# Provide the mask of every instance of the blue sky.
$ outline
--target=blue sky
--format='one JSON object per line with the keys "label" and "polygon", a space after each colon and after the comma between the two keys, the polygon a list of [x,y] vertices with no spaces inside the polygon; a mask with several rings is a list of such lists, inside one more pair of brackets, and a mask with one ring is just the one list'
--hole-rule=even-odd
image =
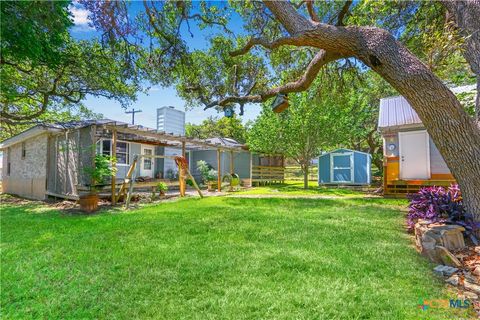
{"label": "blue sky", "polygon": [[[185,111],[185,103],[181,98],[177,96],[175,88],[171,87],[164,88],[157,86],[152,86],[147,94],[139,94],[137,101],[132,103],[132,107],[143,110],[135,115],[135,123],[150,127],[155,128],[156,124],[156,108],[164,106],[173,106],[177,109]],[[87,107],[98,113],[102,113],[104,117],[127,122],[131,122],[131,115],[125,113],[125,111],[118,102],[104,98],[98,98],[90,96],[83,102]],[[73,15],[75,26],[71,28],[71,33],[74,38],[79,39],[90,39],[99,35],[88,24],[88,12],[82,6],[75,4],[71,9]],[[217,29],[211,29],[199,30],[194,23],[189,24],[194,37],[190,37],[185,26],[182,32],[190,48],[195,49],[200,49],[205,48],[206,42],[206,38],[219,30]],[[198,124],[208,117],[213,116],[220,117],[224,115],[212,109],[205,111],[200,107],[186,111],[186,122]],[[253,120],[259,115],[261,108],[260,104],[245,105],[245,114],[243,117],[243,121]],[[133,1],[131,5],[132,14],[141,9],[143,3]],[[240,19],[234,19],[235,26],[228,26],[236,32],[241,32],[241,28],[238,24]]]}

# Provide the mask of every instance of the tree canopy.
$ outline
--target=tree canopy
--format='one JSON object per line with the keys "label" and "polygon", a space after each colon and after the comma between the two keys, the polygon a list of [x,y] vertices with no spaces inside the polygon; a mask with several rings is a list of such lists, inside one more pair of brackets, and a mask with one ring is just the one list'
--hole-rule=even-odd
{"label": "tree canopy", "polygon": [[[81,103],[87,95],[99,96],[116,99],[125,106],[134,98],[140,89],[138,74],[134,72],[129,72],[130,68],[121,56],[115,55],[115,50],[125,47],[126,43],[117,43],[105,48],[97,41],[76,41],[71,38],[68,29],[72,25],[68,1],[48,2],[41,1],[32,3],[22,1],[16,2],[0,2],[2,13],[0,75],[2,80],[0,86],[0,120],[3,139],[38,122],[49,120],[61,120],[57,118],[61,113],[63,121],[67,115],[72,114],[72,119],[81,116],[91,115]],[[79,111],[71,114],[72,110]]]}
{"label": "tree canopy", "polygon": [[226,117],[218,118],[210,117],[206,119],[200,124],[197,125],[189,123],[186,124],[186,136],[195,138],[204,139],[212,138],[216,137],[229,138],[233,139],[240,143],[245,143],[247,135],[247,127],[242,124],[242,120],[237,116],[235,116],[230,118]]}

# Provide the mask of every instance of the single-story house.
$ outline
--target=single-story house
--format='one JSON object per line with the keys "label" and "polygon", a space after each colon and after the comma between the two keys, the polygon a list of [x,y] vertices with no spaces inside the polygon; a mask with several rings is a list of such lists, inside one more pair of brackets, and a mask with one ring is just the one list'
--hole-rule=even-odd
{"label": "single-story house", "polygon": [[[34,199],[44,199],[49,196],[78,199],[80,191],[86,190],[91,181],[84,169],[93,166],[95,154],[115,155],[117,160],[117,174],[111,182],[118,190],[126,177],[136,155],[148,155],[163,156],[166,148],[178,150],[178,155],[184,155],[189,162],[189,170],[198,177],[196,170],[196,161],[204,160],[210,163],[214,168],[218,168],[217,154],[220,155],[220,174],[229,173],[231,163],[234,168],[247,183],[253,183],[256,178],[255,174],[257,167],[254,162],[259,159],[258,155],[251,154],[245,146],[230,140],[203,140],[190,138],[140,126],[107,119],[100,120],[87,120],[48,124],[39,124],[23,132],[0,143],[0,148],[3,152],[3,166],[2,175],[3,192]],[[162,158],[143,158],[135,167],[136,172],[135,177],[148,177],[152,184],[166,179]],[[115,151],[111,150],[116,143]]]}
{"label": "single-story house", "polygon": [[318,160],[319,171],[318,176],[319,185],[330,185],[334,184],[339,185],[369,185],[371,181],[371,155],[360,151],[347,149],[336,149],[336,150],[322,154]]}
{"label": "single-story house", "polygon": [[449,185],[455,181],[446,164],[417,114],[404,97],[398,96],[381,99],[379,112],[378,129],[382,136],[383,140],[384,162],[384,191],[385,195],[403,194],[417,191],[421,186],[432,185]]}

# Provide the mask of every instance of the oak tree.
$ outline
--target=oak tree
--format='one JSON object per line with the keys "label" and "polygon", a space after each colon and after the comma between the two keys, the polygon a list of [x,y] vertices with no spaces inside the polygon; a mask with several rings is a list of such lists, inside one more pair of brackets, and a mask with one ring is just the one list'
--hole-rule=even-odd
{"label": "oak tree", "polygon": [[[477,119],[469,116],[457,98],[428,62],[425,56],[408,46],[420,38],[408,36],[428,33],[431,25],[450,24],[463,41],[450,38],[468,63],[479,85],[480,80],[478,64],[480,43],[480,0],[461,1],[380,3],[387,10],[380,10],[371,2],[328,2],[307,0],[303,1],[251,1],[216,4],[184,2],[161,2],[143,1],[144,11],[138,19],[141,33],[147,35],[151,42],[150,54],[144,65],[150,68],[152,78],[160,83],[176,85],[181,94],[190,94],[192,101],[208,108],[222,108],[237,105],[241,108],[247,104],[264,102],[280,93],[287,94],[307,90],[326,66],[335,63],[356,63],[361,68],[368,68],[379,75],[410,103],[421,119],[462,190],[467,209],[480,220],[480,131]],[[196,22],[200,27],[211,26],[223,30],[221,45],[214,58],[193,54],[204,49],[189,50],[181,30]],[[187,76],[193,71],[187,67],[197,63],[211,67],[213,72],[199,73],[194,77]],[[439,17],[433,24],[415,24],[418,14]],[[229,19],[236,23],[243,21],[242,34],[229,33]],[[98,4],[97,12],[109,12],[108,17],[114,17],[115,7],[111,4]],[[133,29],[117,27],[129,19],[118,19],[110,31],[113,36],[120,30]],[[370,24],[365,17],[367,9],[379,14]],[[429,41],[419,41],[418,50],[429,49]],[[251,72],[256,64],[260,71],[258,75]],[[448,61],[453,55],[448,54],[441,59]],[[207,80],[208,86],[202,87],[203,79]],[[478,116],[479,102],[477,98],[476,111]],[[220,91],[213,84],[219,84]]]}

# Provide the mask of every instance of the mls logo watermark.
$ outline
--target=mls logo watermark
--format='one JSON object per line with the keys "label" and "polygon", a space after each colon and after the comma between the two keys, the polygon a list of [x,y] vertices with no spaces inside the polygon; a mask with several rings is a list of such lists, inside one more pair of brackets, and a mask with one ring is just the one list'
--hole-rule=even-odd
{"label": "mls logo watermark", "polygon": [[472,307],[472,303],[470,300],[466,299],[463,300],[459,299],[419,299],[419,303],[418,306],[421,310],[425,311],[429,309],[430,308],[451,308],[466,309]]}

